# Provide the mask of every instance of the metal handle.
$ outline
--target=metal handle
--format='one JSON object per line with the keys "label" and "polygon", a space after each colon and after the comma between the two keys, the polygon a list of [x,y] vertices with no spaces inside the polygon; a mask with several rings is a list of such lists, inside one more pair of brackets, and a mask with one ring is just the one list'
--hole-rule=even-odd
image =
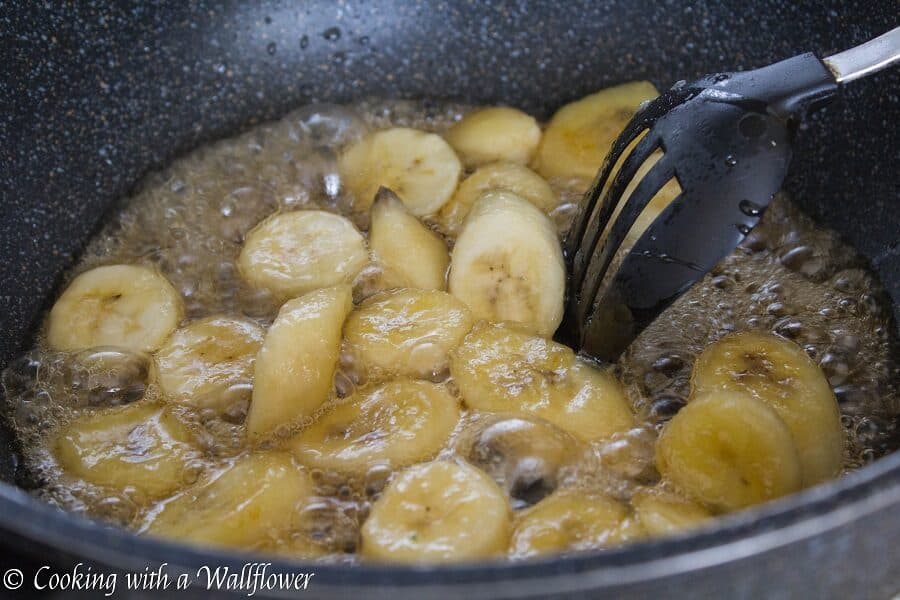
{"label": "metal handle", "polygon": [[900,27],[897,27],[871,40],[860,45],[823,59],[823,61],[833,73],[838,83],[846,83],[883,69],[896,62],[900,61]]}

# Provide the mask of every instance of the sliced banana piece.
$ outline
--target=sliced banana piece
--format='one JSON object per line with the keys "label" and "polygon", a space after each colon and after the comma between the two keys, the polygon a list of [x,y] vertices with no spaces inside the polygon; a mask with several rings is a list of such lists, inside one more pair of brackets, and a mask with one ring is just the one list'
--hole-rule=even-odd
{"label": "sliced banana piece", "polygon": [[220,407],[222,393],[231,386],[252,381],[255,358],[263,342],[264,332],[258,325],[246,319],[224,316],[214,316],[193,322],[175,332],[155,355],[160,389],[170,399],[200,407]]}
{"label": "sliced banana piece", "polygon": [[461,174],[462,166],[453,149],[438,135],[410,128],[393,128],[374,133],[353,144],[339,158],[338,167],[342,179],[353,196],[356,210],[366,210],[371,205],[379,188],[386,187],[394,191],[414,216],[423,216],[436,213],[454,192]]}
{"label": "sliced banana piece", "polygon": [[805,487],[839,475],[842,468],[845,437],[840,421],[840,413],[836,399],[826,378],[820,369],[798,345],[773,334],[757,332],[742,332],[729,335],[706,348],[696,360],[692,376],[692,389],[696,392],[723,390],[746,393],[765,402],[775,410],[790,430],[799,453]]}
{"label": "sliced banana piece", "polygon": [[534,504],[557,489],[562,472],[576,463],[585,450],[584,445],[571,435],[551,423],[538,418],[503,415],[485,415],[465,432],[457,444],[458,452],[470,462],[490,475],[506,493],[518,503]]}
{"label": "sliced banana piece", "polygon": [[243,277],[254,286],[267,289],[280,298],[290,298],[318,289],[351,281],[368,261],[364,238],[349,220],[339,215],[319,210],[304,210],[275,215],[263,221],[248,233],[238,260],[238,267]]}
{"label": "sliced banana piece", "polygon": [[[634,245],[643,233],[672,201],[681,193],[681,188],[676,178],[671,178],[653,197],[637,218],[627,234],[623,243],[623,247],[629,247]],[[638,169],[633,179],[627,187],[611,219],[615,219],[624,207],[628,198],[640,182],[662,156],[662,152],[656,152]]]}
{"label": "sliced banana piece", "polygon": [[627,506],[601,493],[572,489],[558,490],[517,517],[509,549],[510,555],[515,558],[526,558],[551,553],[561,553],[613,546],[640,537],[643,533],[639,524],[632,516]]}
{"label": "sliced banana piece", "polygon": [[602,440],[634,426],[634,418],[622,387],[610,373],[593,367],[577,358],[570,348],[552,341],[529,334],[511,326],[479,323],[451,354],[450,371],[466,404],[477,410],[536,415],[585,441]]}
{"label": "sliced banana piece", "polygon": [[614,141],[631,118],[641,102],[655,98],[659,94],[653,85],[645,81],[637,81],[605,89],[564,106],[555,113],[545,131],[535,159],[535,170],[546,178],[557,177],[579,177],[591,179],[596,175]]}
{"label": "sliced banana piece", "polygon": [[298,524],[299,515],[313,493],[312,483],[307,474],[297,465],[289,454],[278,452],[255,453],[243,456],[208,479],[163,504],[161,509],[153,513],[142,528],[143,533],[199,544],[253,549],[267,546],[288,535]]}
{"label": "sliced banana piece", "polygon": [[773,408],[752,396],[738,392],[716,391],[694,397],[665,427],[657,444],[656,461],[660,473],[693,497],[714,509],[731,511],[766,501],[800,490],[802,473],[797,449],[788,428]]}
{"label": "sliced banana piece", "polygon": [[560,243],[552,222],[529,202],[510,192],[494,191],[484,195],[475,204],[453,249],[449,279],[449,291],[468,305],[476,319],[514,322],[532,332],[549,337],[554,333],[562,318],[565,286],[565,270]]}
{"label": "sliced banana piece", "polygon": [[384,270],[382,283],[385,288],[417,288],[429,290],[446,290],[446,280],[450,259],[446,242],[412,215],[392,191],[386,188],[380,188],[371,210],[371,223],[369,233],[370,248]]}
{"label": "sliced banana piece", "polygon": [[352,291],[348,284],[318,290],[285,303],[268,331],[255,363],[252,399],[246,422],[247,431],[251,438],[258,440],[270,434],[280,427],[288,427],[313,414],[331,396],[334,375],[339,357],[343,323],[352,307]]}
{"label": "sliced banana piece", "polygon": [[56,458],[66,473],[94,484],[124,490],[133,490],[147,499],[162,498],[188,484],[197,477],[200,467],[197,461],[200,454],[193,444],[194,438],[186,426],[172,410],[153,403],[138,402],[129,405],[88,414],[78,418],[63,427],[56,437],[54,448]]}
{"label": "sliced banana piece", "polygon": [[83,273],[74,279],[56,302],[50,312],[47,336],[48,342],[55,350],[75,351],[98,346],[115,346],[135,351],[151,352],[159,348],[177,326],[183,315],[183,304],[178,293],[163,275],[150,268],[132,265],[112,265],[98,267]]}
{"label": "sliced banana piece", "polygon": [[326,412],[292,439],[288,445],[298,459],[308,466],[342,473],[363,474],[375,466],[397,468],[431,458],[443,447],[459,420],[460,412],[456,399],[442,387],[429,382],[399,379],[355,393]]}
{"label": "sliced banana piece", "polygon": [[446,132],[445,138],[461,157],[466,167],[476,167],[487,163],[501,160],[528,165],[541,139],[541,130],[536,120],[522,111],[508,107],[489,107],[470,112]]}
{"label": "sliced banana piece", "polygon": [[458,235],[474,203],[487,192],[495,190],[505,190],[522,197],[544,213],[548,213],[558,205],[559,199],[550,186],[540,175],[520,164],[509,162],[496,162],[479,168],[462,182],[449,202],[442,208],[439,216],[442,230],[451,235]]}
{"label": "sliced banana piece", "polygon": [[388,375],[404,375],[428,379],[448,369],[450,351],[458,345],[474,324],[471,311],[458,299],[445,292],[413,289],[399,289],[379,294],[368,299],[348,317],[344,332],[346,344],[350,351],[365,367],[371,377],[382,378]]}
{"label": "sliced banana piece", "polygon": [[510,511],[504,494],[487,475],[470,465],[437,461],[411,467],[397,476],[375,503],[362,529],[362,555],[385,562],[426,563],[451,562],[500,556],[508,544],[510,528]]}
{"label": "sliced banana piece", "polygon": [[260,547],[260,551],[296,558],[317,558],[328,555],[337,555],[356,552],[359,547],[359,531],[361,525],[355,503],[343,501],[335,497],[319,496],[308,502],[304,502],[300,515],[292,516],[297,524],[288,535],[281,536],[273,542]]}
{"label": "sliced banana piece", "polygon": [[639,490],[632,496],[631,501],[635,514],[643,529],[649,536],[662,536],[674,534],[692,528],[696,527],[709,520],[713,516],[705,508],[696,503],[678,496],[674,494],[653,489]]}

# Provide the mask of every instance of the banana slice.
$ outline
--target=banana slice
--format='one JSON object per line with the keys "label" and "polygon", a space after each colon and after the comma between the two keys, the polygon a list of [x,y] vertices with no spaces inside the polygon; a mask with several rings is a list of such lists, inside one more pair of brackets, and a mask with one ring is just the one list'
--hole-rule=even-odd
{"label": "banana slice", "polygon": [[501,415],[492,415],[477,422],[472,430],[466,431],[457,445],[459,454],[491,476],[508,495],[520,503],[533,504],[553,492],[557,487],[563,470],[575,464],[584,451],[584,446],[571,435],[547,421],[540,419]]}
{"label": "banana slice", "polygon": [[654,490],[640,490],[632,496],[631,502],[637,518],[645,532],[652,536],[662,536],[674,534],[697,526],[709,520],[712,516],[705,508],[689,500],[683,499],[673,494]]}
{"label": "banana slice", "polygon": [[799,453],[805,487],[839,475],[842,469],[845,438],[840,421],[840,412],[834,395],[826,378],[820,369],[798,345],[772,334],[755,332],[742,332],[727,336],[706,348],[696,361],[692,375],[692,389],[696,392],[723,390],[746,393],[765,402],[775,410],[790,430]]}
{"label": "banana slice", "polygon": [[55,441],[55,455],[62,468],[71,475],[97,485],[124,490],[133,490],[149,499],[164,497],[187,484],[198,475],[199,467],[197,460],[200,455],[193,445],[193,437],[188,429],[171,410],[152,403],[137,402],[133,404],[88,414],[69,423],[58,434]]}
{"label": "banana slice", "polygon": [[477,410],[536,415],[585,441],[606,439],[614,433],[627,430],[634,426],[634,419],[622,387],[609,372],[599,370],[578,359],[570,348],[549,340],[529,334],[510,326],[479,323],[451,354],[450,371],[466,404]]}
{"label": "banana slice", "polygon": [[297,526],[293,527],[291,533],[280,537],[272,543],[266,544],[258,549],[264,552],[277,554],[293,558],[317,558],[328,555],[337,555],[356,552],[360,544],[359,538],[360,526],[358,511],[355,503],[343,501],[334,497],[320,496],[309,502],[304,502],[302,510],[296,517]]}
{"label": "banana slice", "polygon": [[263,342],[264,332],[259,326],[248,320],[223,316],[215,316],[193,322],[174,333],[156,355],[158,382],[164,395],[174,400],[188,403],[203,408],[216,406],[222,401],[221,394],[230,386],[252,380],[255,357]]}
{"label": "banana slice", "polygon": [[509,549],[510,555],[515,558],[526,558],[551,553],[561,553],[613,546],[641,536],[643,532],[639,524],[632,516],[627,506],[601,493],[570,489],[557,491],[520,515],[516,522]]}
{"label": "banana slice", "polygon": [[540,175],[522,165],[510,162],[498,162],[483,166],[461,182],[452,198],[442,209],[439,216],[442,229],[451,235],[458,235],[466,218],[475,202],[488,191],[497,190],[505,190],[522,197],[544,213],[548,213],[558,205],[559,199],[550,186]]}
{"label": "banana slice", "polygon": [[381,378],[387,375],[407,375],[411,377],[428,378],[438,375],[448,368],[449,352],[458,345],[474,324],[470,310],[461,301],[445,292],[410,289],[401,289],[380,294],[368,299],[348,318],[344,331],[346,343],[351,353],[365,366],[372,377]]}
{"label": "banana slice", "polygon": [[[623,243],[623,247],[633,246],[644,232],[660,214],[682,191],[677,179],[673,178],[664,185],[650,201],[637,218],[627,234]],[[639,183],[662,156],[662,152],[656,152],[638,169],[636,175],[626,188],[622,200],[617,207],[612,218],[615,219],[624,207],[627,200]]]}
{"label": "banana slice", "polygon": [[546,178],[557,177],[580,177],[593,179],[604,160],[610,148],[641,102],[655,98],[659,94],[650,82],[637,81],[605,89],[564,106],[555,113],[545,131],[535,159],[535,170]]}
{"label": "banana slice", "polygon": [[380,188],[371,210],[371,223],[369,233],[369,242],[376,259],[384,269],[383,284],[386,288],[417,288],[429,290],[446,290],[446,278],[450,260],[446,243],[411,214],[393,192],[386,188]]}
{"label": "banana slice", "polygon": [[298,518],[313,492],[313,486],[308,476],[293,460],[289,454],[278,452],[246,454],[204,482],[189,489],[164,504],[160,510],[151,515],[140,532],[197,544],[253,549],[275,543],[298,526]]}
{"label": "banana slice", "polygon": [[468,305],[476,319],[516,322],[529,331],[548,337],[554,333],[562,318],[565,286],[565,270],[560,244],[552,222],[529,202],[505,190],[486,193],[476,202],[453,249],[449,279],[449,291]]}
{"label": "banana slice", "polygon": [[400,467],[431,458],[446,442],[458,421],[460,414],[456,399],[442,387],[428,382],[399,379],[355,394],[324,414],[290,441],[288,445],[301,462],[309,466],[342,473],[363,474],[374,466]]}
{"label": "banana slice", "polygon": [[183,306],[180,296],[164,276],[149,268],[131,265],[109,265],[95,268],[80,275],[74,279],[53,306],[49,316],[48,343],[57,350],[74,351],[100,346],[116,346],[135,351],[151,352],[159,348],[177,326],[183,316]]}
{"label": "banana slice", "polygon": [[344,284],[309,293],[284,304],[266,335],[262,348],[256,358],[252,399],[246,422],[249,435],[257,440],[271,433],[277,428],[290,426],[305,417],[311,416],[331,394],[334,376],[339,356],[343,323],[352,307],[352,294],[350,285]]}
{"label": "banana slice", "polygon": [[388,562],[449,562],[493,557],[501,554],[508,544],[510,525],[509,507],[503,493],[487,475],[470,465],[439,461],[414,466],[398,475],[375,503],[362,529],[362,554],[367,557]]}
{"label": "banana slice", "polygon": [[395,128],[377,132],[364,138],[351,146],[339,157],[338,166],[341,177],[354,198],[354,205],[359,211],[368,209],[380,187],[390,188],[399,196],[413,215],[422,216],[436,213],[451,196],[457,185],[462,166],[453,149],[438,135],[408,128]]}
{"label": "banana slice", "polygon": [[474,167],[500,160],[523,164],[529,163],[541,139],[541,130],[536,120],[529,115],[517,109],[506,107],[490,107],[470,112],[446,132],[445,138],[461,157],[466,167]]}
{"label": "banana slice", "polygon": [[802,473],[797,450],[789,430],[776,411],[763,402],[751,396],[737,392],[717,391],[694,397],[665,427],[657,444],[656,461],[660,473],[695,498],[714,508],[729,511],[770,500],[800,490]]}
{"label": "banana slice", "polygon": [[318,289],[352,281],[368,260],[364,238],[348,219],[336,214],[315,210],[305,210],[275,215],[263,221],[248,233],[238,260],[238,267],[243,277],[254,286],[267,289],[280,298],[290,298]]}

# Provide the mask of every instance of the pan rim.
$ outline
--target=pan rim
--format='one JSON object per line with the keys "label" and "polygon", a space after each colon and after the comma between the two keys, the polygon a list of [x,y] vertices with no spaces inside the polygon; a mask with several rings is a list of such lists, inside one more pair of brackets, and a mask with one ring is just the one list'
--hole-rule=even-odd
{"label": "pan rim", "polygon": [[179,543],[139,536],[129,530],[61,510],[12,485],[0,483],[0,531],[23,538],[45,550],[60,552],[116,571],[143,570],[145,566],[166,563],[171,572],[195,573],[203,565],[226,566],[238,571],[246,562],[271,561],[271,571],[305,571],[315,573],[314,585],[317,591],[358,588],[372,598],[375,592],[395,598],[397,593],[407,594],[440,588],[474,597],[489,597],[502,590],[505,595],[540,596],[552,593],[573,593],[651,581],[712,568],[816,537],[863,519],[875,512],[900,503],[900,451],[837,479],[772,502],[716,519],[712,525],[695,532],[652,541],[638,542],[619,548],[523,561],[500,560],[477,564],[403,566],[367,563],[349,565],[296,561],[250,553],[188,546]]}

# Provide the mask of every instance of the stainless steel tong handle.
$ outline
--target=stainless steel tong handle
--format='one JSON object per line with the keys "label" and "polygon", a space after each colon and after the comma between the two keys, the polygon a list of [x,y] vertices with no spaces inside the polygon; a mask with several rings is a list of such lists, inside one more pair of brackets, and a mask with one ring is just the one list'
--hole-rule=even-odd
{"label": "stainless steel tong handle", "polygon": [[895,63],[900,61],[900,26],[889,31],[869,41],[857,46],[823,59],[823,61],[834,74],[836,82],[841,83],[849,82],[881,70]]}

